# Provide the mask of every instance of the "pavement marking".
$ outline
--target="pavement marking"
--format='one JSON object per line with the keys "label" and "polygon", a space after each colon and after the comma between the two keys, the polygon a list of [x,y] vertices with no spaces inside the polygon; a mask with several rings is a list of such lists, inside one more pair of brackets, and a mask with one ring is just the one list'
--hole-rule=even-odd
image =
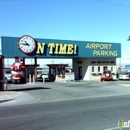
{"label": "pavement marking", "polygon": [[111,83],[106,81],[100,81],[102,82],[97,82],[99,83],[106,84]]}
{"label": "pavement marking", "polygon": [[130,87],[130,84],[118,84],[124,87]]}
{"label": "pavement marking", "polygon": [[103,129],[106,130],[117,130],[118,129],[119,130],[119,127],[112,127],[114,128]]}

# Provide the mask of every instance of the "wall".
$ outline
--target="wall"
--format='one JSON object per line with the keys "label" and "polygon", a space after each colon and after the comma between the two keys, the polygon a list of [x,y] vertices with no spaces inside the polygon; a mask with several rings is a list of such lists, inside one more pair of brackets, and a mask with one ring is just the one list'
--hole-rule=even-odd
{"label": "wall", "polygon": [[[79,76],[78,67],[80,67],[81,65],[82,69],[82,74],[83,80],[96,80],[100,77],[99,76],[95,76],[95,74],[99,74],[103,73],[103,68],[104,66],[108,66],[108,70],[111,70],[112,73],[116,73],[116,58],[74,58],[73,61],[73,70],[75,73],[75,78],[76,80],[80,78],[78,78]],[[94,72],[92,72],[92,67],[94,67]],[[100,71],[98,73],[98,67],[100,67]],[[115,80],[116,76],[116,75],[114,76],[113,74]],[[110,69],[114,68],[113,69],[113,70]]]}

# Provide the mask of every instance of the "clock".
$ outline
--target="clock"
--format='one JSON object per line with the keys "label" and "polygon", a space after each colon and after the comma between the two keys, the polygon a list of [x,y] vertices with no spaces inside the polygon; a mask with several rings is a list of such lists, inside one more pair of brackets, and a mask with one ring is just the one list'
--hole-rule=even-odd
{"label": "clock", "polygon": [[32,37],[28,35],[25,35],[21,37],[18,42],[18,47],[22,52],[26,54],[30,54],[34,52],[37,46],[36,47],[36,42]]}

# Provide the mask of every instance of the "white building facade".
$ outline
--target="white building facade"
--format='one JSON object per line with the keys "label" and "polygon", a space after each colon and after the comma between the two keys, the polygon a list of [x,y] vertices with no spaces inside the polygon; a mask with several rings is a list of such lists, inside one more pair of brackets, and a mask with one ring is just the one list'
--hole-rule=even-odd
{"label": "white building facade", "polygon": [[117,71],[116,62],[116,58],[73,58],[73,70],[75,73],[75,79],[80,80],[80,79],[85,80],[98,80],[100,75],[103,73],[105,67],[106,68],[108,69],[106,70],[110,70],[113,76],[113,79],[116,79],[116,69]]}

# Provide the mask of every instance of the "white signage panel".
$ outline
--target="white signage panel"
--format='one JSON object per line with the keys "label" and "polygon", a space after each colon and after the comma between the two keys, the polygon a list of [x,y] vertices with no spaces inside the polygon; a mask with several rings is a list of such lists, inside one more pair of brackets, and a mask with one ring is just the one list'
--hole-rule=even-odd
{"label": "white signage panel", "polygon": [[71,81],[75,80],[75,75],[72,71],[71,73],[65,73],[66,82],[67,81]]}

